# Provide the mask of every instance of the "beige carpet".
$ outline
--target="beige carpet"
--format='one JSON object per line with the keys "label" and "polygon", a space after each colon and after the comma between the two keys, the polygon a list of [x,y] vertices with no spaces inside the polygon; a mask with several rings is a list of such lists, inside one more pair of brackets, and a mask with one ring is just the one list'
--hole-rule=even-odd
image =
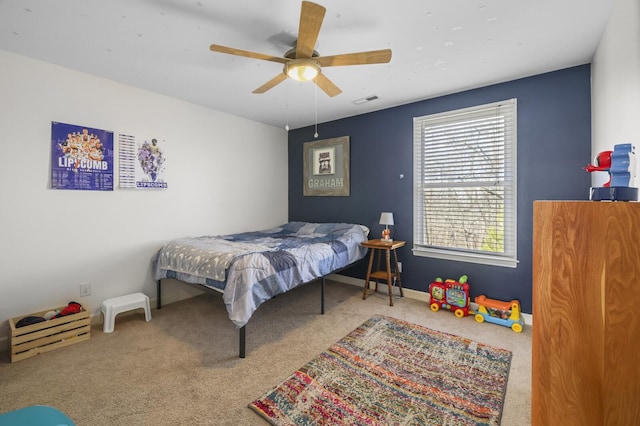
{"label": "beige carpet", "polygon": [[447,311],[432,313],[426,303],[406,298],[394,300],[395,307],[388,306],[388,298],[384,293],[372,295],[363,301],[358,287],[327,281],[326,314],[320,315],[320,284],[316,282],[277,297],[260,307],[247,326],[247,359],[238,359],[238,332],[229,320],[221,296],[205,295],[168,305],[152,312],[153,320],[145,323],[143,313],[117,317],[114,333],[104,334],[100,326],[94,326],[90,340],[11,364],[8,352],[0,353],[0,413],[35,404],[49,405],[64,411],[80,426],[123,425],[261,425],[268,424],[247,407],[249,403],[375,314],[387,315],[511,350],[513,356],[502,421],[503,425],[530,425],[531,328],[527,325],[523,333],[516,333],[507,328],[491,324],[478,324],[471,316],[459,319]]}

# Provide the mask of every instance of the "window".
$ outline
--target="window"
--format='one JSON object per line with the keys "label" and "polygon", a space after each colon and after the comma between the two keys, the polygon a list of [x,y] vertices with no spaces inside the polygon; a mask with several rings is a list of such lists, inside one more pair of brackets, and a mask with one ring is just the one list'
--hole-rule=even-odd
{"label": "window", "polygon": [[414,254],[444,259],[511,267],[517,267],[516,233],[516,98],[507,101],[414,118]]}

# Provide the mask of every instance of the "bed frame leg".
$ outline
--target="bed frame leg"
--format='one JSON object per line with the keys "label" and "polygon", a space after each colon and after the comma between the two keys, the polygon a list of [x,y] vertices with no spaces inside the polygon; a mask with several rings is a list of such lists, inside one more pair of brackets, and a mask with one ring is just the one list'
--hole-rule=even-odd
{"label": "bed frame leg", "polygon": [[245,326],[244,326],[239,329],[239,357],[241,358],[245,358],[246,356],[246,331]]}
{"label": "bed frame leg", "polygon": [[161,309],[162,305],[161,300],[161,280],[157,280],[157,309]]}
{"label": "bed frame leg", "polygon": [[325,277],[322,277],[321,292],[321,314],[325,314]]}

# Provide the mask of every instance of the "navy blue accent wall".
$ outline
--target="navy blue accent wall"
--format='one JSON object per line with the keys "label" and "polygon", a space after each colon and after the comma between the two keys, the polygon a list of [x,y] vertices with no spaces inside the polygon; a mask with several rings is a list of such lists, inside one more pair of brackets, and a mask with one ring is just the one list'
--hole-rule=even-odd
{"label": "navy blue accent wall", "polygon": [[[428,292],[428,284],[436,277],[457,278],[463,274],[468,275],[473,298],[482,293],[491,298],[504,300],[519,299],[524,312],[530,313],[532,308],[532,209],[534,200],[587,200],[591,176],[582,168],[591,162],[591,127],[590,64],[571,68],[409,104],[384,110],[319,124],[319,138],[314,140],[314,126],[289,131],[289,219],[317,222],[349,222],[367,225],[371,230],[371,238],[379,238],[383,226],[378,224],[380,211],[393,211],[396,225],[392,227],[392,237],[397,240],[406,240],[408,245],[398,250],[398,256],[403,265],[402,281],[405,288]],[[517,112],[518,240],[517,251],[519,262],[517,268],[497,267],[427,258],[413,255],[411,250],[413,237],[413,118],[425,115],[504,100],[517,97]],[[327,138],[350,136],[350,197],[303,196],[303,143]],[[362,260],[343,274],[363,279],[366,271],[366,261]]]}

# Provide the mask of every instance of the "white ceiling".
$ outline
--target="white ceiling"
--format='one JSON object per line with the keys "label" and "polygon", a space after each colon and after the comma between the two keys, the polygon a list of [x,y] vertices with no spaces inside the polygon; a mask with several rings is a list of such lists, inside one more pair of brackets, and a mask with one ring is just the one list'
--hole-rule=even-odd
{"label": "white ceiling", "polygon": [[[261,95],[250,93],[280,72],[283,67],[277,63],[211,52],[208,46],[213,43],[250,51],[280,56],[290,49],[298,32],[301,0],[54,0],[0,0],[0,49],[70,68],[276,126],[295,128],[369,112],[428,98],[587,63],[592,59],[614,0],[407,0],[392,2],[388,0],[316,0],[328,9],[315,47],[321,56],[390,48],[393,54],[390,64],[383,64],[324,68],[322,72],[344,91],[331,99],[311,83],[299,83],[290,79]],[[357,106],[354,101],[374,95],[379,99]]]}

